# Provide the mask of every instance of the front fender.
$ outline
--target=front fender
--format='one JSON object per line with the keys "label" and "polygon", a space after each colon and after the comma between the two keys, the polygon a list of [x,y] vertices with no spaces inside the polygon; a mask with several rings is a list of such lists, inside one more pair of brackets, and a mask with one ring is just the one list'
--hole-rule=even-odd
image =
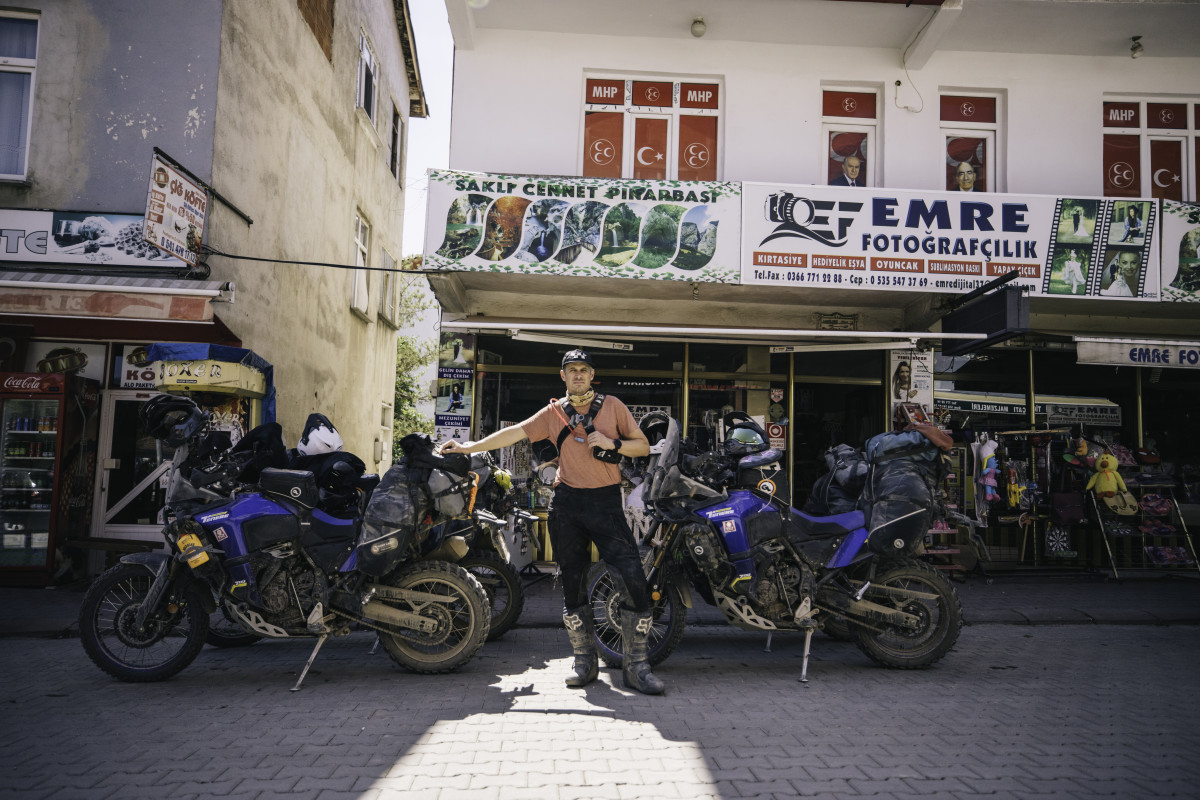
{"label": "front fender", "polygon": [[160,571],[164,569],[164,563],[170,561],[172,557],[170,554],[163,552],[138,552],[124,555],[119,558],[121,563],[144,566],[153,574],[158,575]]}

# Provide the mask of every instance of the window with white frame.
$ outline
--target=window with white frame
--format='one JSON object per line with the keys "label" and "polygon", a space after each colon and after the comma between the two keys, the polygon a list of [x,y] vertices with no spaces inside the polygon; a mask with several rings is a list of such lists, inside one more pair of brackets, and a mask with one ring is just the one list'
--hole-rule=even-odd
{"label": "window with white frame", "polygon": [[947,191],[997,192],[1006,190],[1003,184],[1002,154],[998,147],[1000,99],[998,95],[946,93],[940,96],[941,131],[945,162],[941,178]]}
{"label": "window with white frame", "polygon": [[[378,316],[392,327],[397,327],[397,302],[396,297],[397,289],[396,272],[384,271],[381,275],[381,285]],[[386,270],[394,270],[398,267],[395,259],[385,250],[381,250],[381,266]]]}
{"label": "window with white frame", "polygon": [[585,76],[580,174],[585,177],[713,181],[721,179],[720,134],[723,102],[723,87],[721,81],[611,77],[598,75]]}
{"label": "window with white frame", "polygon": [[31,131],[32,106],[38,39],[38,19],[36,15],[13,12],[0,12],[0,180],[25,180],[28,170],[28,147]]}
{"label": "window with white frame", "polygon": [[[351,300],[351,308],[356,312],[365,316],[369,310],[369,271],[365,269],[355,269],[352,273]],[[359,212],[355,217],[355,228],[354,232],[355,246],[355,266],[360,267],[367,267],[368,262],[370,226]]]}
{"label": "window with white frame", "polygon": [[392,124],[389,140],[389,171],[399,180],[403,173],[402,149],[403,145],[403,119],[397,107],[393,104]]}
{"label": "window with white frame", "polygon": [[822,90],[822,137],[823,149],[820,155],[818,181],[832,186],[878,186],[881,179],[877,155],[878,150],[879,96],[877,91],[870,89],[830,87]]}
{"label": "window with white frame", "polygon": [[1103,193],[1105,197],[1149,197],[1182,201],[1195,201],[1200,193],[1200,102],[1174,99],[1130,99],[1105,100],[1103,104],[1103,152],[1104,174]]}
{"label": "window with white frame", "polygon": [[365,32],[360,32],[360,58],[358,78],[358,88],[357,105],[362,108],[368,117],[374,122],[376,118],[376,113],[378,65],[374,51]]}

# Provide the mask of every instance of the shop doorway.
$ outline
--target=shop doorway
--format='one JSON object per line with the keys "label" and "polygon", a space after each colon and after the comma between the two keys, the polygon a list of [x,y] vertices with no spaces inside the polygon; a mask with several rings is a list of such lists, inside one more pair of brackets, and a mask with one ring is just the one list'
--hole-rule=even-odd
{"label": "shop doorway", "polygon": [[164,504],[166,475],[174,449],[153,438],[140,425],[138,413],[143,404],[158,393],[149,391],[118,390],[105,393],[102,404],[98,460],[98,478],[95,492],[92,537],[161,542],[159,514]]}

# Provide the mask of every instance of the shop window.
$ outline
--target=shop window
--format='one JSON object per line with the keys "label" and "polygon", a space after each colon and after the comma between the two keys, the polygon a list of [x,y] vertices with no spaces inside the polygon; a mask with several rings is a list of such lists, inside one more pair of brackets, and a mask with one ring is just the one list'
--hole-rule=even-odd
{"label": "shop window", "polygon": [[1200,102],[1159,101],[1142,99],[1123,99],[1103,102],[1103,160],[1105,197],[1148,197],[1180,201],[1196,199],[1200,176]]}
{"label": "shop window", "polygon": [[[379,308],[379,317],[389,325],[394,328],[398,327],[397,314],[397,289],[396,272],[384,271],[381,275],[381,284]],[[396,260],[385,250],[381,250],[381,263],[384,270],[397,270]]]}
{"label": "shop window", "polygon": [[999,97],[991,95],[942,94],[940,98],[940,119],[945,158],[943,186],[948,191],[1002,192],[1002,170],[997,146]]}
{"label": "shop window", "polygon": [[[352,273],[351,298],[351,308],[357,313],[365,316],[369,309],[369,272],[364,269],[355,269]],[[354,224],[355,264],[358,268],[368,266],[370,227],[361,214],[356,214]]]}
{"label": "shop window", "polygon": [[401,152],[403,145],[403,120],[399,112],[398,107],[393,104],[393,109],[391,129],[389,140],[389,151],[388,158],[389,170],[393,176],[400,180],[403,172],[403,161]]}
{"label": "shop window", "polygon": [[820,168],[824,183],[837,186],[878,186],[881,176],[877,161],[878,95],[874,90],[851,89],[827,89],[822,92],[822,140],[824,144]]}
{"label": "shop window", "polygon": [[374,122],[376,118],[376,112],[378,68],[377,60],[373,49],[365,32],[361,32],[360,37],[360,58],[358,75],[357,106],[363,109],[369,119]]}
{"label": "shop window", "polygon": [[25,180],[28,167],[28,146],[31,130],[32,102],[35,79],[38,36],[38,19],[32,15],[0,11],[0,180]]}
{"label": "shop window", "polygon": [[721,82],[662,79],[632,79],[596,76],[586,78],[583,111],[583,151],[581,155],[581,173],[584,177],[714,181],[720,179],[719,129],[721,121],[723,88]]}

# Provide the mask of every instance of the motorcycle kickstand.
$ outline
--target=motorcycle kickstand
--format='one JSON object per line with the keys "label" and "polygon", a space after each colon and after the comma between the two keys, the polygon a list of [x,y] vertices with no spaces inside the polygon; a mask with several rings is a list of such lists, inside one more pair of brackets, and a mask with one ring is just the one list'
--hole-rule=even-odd
{"label": "motorcycle kickstand", "polygon": [[381,643],[381,637],[377,634],[375,639],[368,653],[371,656],[375,655]]}
{"label": "motorcycle kickstand", "polygon": [[772,652],[771,647],[773,632],[768,632],[767,637],[766,646],[765,644],[764,652],[768,653]]}
{"label": "motorcycle kickstand", "polygon": [[816,626],[815,622],[812,626],[805,626],[805,641],[804,646],[801,677],[799,682],[808,684],[807,671],[809,662],[811,639]]}
{"label": "motorcycle kickstand", "polygon": [[329,638],[329,634],[323,634],[318,638],[317,642],[304,667],[296,683],[289,691],[296,692],[300,690],[302,683],[325,641]]}

